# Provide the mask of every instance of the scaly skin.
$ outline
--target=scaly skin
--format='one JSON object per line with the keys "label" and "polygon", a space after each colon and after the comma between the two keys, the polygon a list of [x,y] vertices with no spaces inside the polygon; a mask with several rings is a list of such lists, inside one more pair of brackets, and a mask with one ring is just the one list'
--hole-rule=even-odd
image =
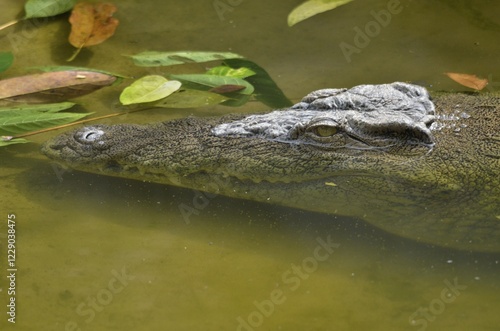
{"label": "scaly skin", "polygon": [[[331,149],[313,144],[287,143],[260,137],[216,136],[212,131],[217,125],[240,119],[246,116],[229,116],[218,118],[189,118],[147,125],[96,125],[63,134],[44,144],[42,152],[50,158],[76,170],[175,185],[233,197],[272,203],[315,211],[361,218],[389,232],[423,242],[465,250],[500,252],[500,113],[498,108],[500,98],[490,95],[443,94],[434,96],[437,118],[455,113],[456,120],[437,120],[445,126],[433,131],[434,146],[407,150],[404,144],[386,149]],[[469,116],[460,116],[464,112]]]}

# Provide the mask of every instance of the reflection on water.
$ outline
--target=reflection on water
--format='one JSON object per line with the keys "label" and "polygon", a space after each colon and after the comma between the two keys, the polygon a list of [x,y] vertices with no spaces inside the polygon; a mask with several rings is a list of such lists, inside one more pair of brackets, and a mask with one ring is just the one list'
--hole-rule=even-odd
{"label": "reflection on water", "polygon": [[[494,330],[498,325],[500,256],[445,250],[395,237],[356,220],[197,193],[190,190],[59,170],[38,154],[38,144],[1,149],[2,218],[15,211],[18,231],[17,328],[23,330],[301,330]],[[265,2],[261,1],[190,1],[119,2],[120,32],[107,42],[82,53],[75,65],[85,65],[133,75],[143,75],[145,68],[132,68],[124,55],[147,50],[230,50],[245,55],[267,69],[289,97],[296,99],[316,88],[396,81],[419,81],[434,89],[459,88],[440,73],[444,71],[459,71],[494,77],[498,46],[497,16],[499,4],[486,1],[474,3],[443,1],[428,3],[401,1],[402,10],[347,61],[339,45],[344,42],[355,46],[356,28],[362,29],[375,18],[370,12],[387,9],[388,1],[357,1],[288,29],[285,16],[298,1]],[[67,29],[60,18],[48,22],[30,35],[20,26],[0,33],[1,50],[12,49],[11,32],[30,41],[17,46],[15,66],[4,75],[21,74],[26,66],[60,64],[72,51],[66,44]],[[188,111],[155,110],[126,116],[116,121],[148,122],[195,114],[200,116],[241,110],[218,107]],[[80,100],[87,109],[101,114],[115,112],[118,86]],[[16,15],[21,5],[9,0],[1,21]],[[5,261],[5,222],[1,223],[2,261]],[[240,111],[264,110],[264,106],[254,103]],[[7,284],[2,282],[2,302],[7,303]],[[189,206],[192,213],[187,216],[178,207]],[[53,134],[47,134],[34,139],[39,143]],[[221,3],[227,5],[224,13],[216,10]],[[7,324],[5,314],[0,323]],[[156,73],[163,69],[147,69]]]}

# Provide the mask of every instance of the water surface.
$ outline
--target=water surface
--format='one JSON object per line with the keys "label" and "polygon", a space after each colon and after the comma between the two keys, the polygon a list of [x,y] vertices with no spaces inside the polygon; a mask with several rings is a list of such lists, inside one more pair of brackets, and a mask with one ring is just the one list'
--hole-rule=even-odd
{"label": "water surface", "polygon": [[[498,330],[500,255],[463,252],[434,247],[395,237],[357,220],[220,197],[204,198],[192,190],[60,170],[38,153],[39,144],[56,133],[33,136],[34,143],[0,149],[1,211],[2,325],[6,325],[6,217],[9,212],[17,215],[17,316],[15,328],[25,330],[319,330]],[[82,53],[73,65],[87,66],[135,76],[154,73],[197,72],[204,67],[199,65],[170,68],[137,68],[123,55],[149,50],[206,50],[238,52],[265,68],[293,102],[314,89],[329,87],[349,87],[361,83],[417,82],[433,90],[463,90],[442,74],[449,71],[474,73],[491,79],[490,89],[497,89],[500,22],[500,3],[492,1],[401,1],[399,12],[361,47],[356,46],[356,32],[375,20],[373,14],[387,9],[389,2],[376,0],[357,1],[289,28],[286,24],[287,13],[301,1],[189,1],[118,1],[120,25],[115,37]],[[34,30],[25,22],[0,33],[0,50],[13,50],[17,61],[2,77],[24,74],[29,66],[62,65],[73,50],[66,41],[69,30],[66,16],[49,20]],[[141,123],[195,115],[202,116],[267,110],[265,106],[255,101],[238,110],[221,106],[188,110],[152,110],[102,121],[107,123],[130,122]],[[121,85],[76,100],[86,109],[103,115],[117,111]],[[21,12],[22,5],[13,0],[4,0],[0,20],[7,21]],[[341,43],[352,45],[360,51],[347,56],[342,51]],[[180,211],[184,205],[198,211],[188,217]],[[215,10],[222,3],[228,11]],[[330,241],[336,245],[324,247]]]}

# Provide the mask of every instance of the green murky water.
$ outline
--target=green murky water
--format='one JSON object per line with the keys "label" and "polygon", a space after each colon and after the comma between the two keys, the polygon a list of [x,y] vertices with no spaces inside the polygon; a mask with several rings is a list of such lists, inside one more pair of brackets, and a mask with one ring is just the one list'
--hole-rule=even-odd
{"label": "green murky water", "polygon": [[[54,133],[33,137],[37,143],[0,149],[0,218],[1,326],[8,324],[7,244],[7,215],[15,212],[17,224],[16,323],[10,329],[27,330],[460,330],[498,330],[499,322],[500,255],[452,251],[418,244],[385,233],[358,221],[221,197],[206,198],[190,190],[58,170],[38,153],[39,144]],[[288,29],[285,15],[301,1],[192,0],[188,1],[118,1],[120,26],[114,38],[81,54],[74,64],[134,75],[163,72],[167,69],[134,68],[123,55],[149,50],[210,50],[239,52],[267,69],[283,90],[294,101],[316,88],[347,87],[363,83],[384,83],[398,80],[418,82],[432,89],[455,89],[459,86],[441,74],[448,71],[475,73],[494,80],[490,87],[498,90],[500,42],[500,2],[490,1],[404,1],[388,23],[373,29],[370,39],[356,46],[356,27],[364,30],[377,12],[387,8],[389,1],[359,0]],[[64,17],[45,21],[37,30],[24,23],[0,33],[0,51],[14,50],[16,63],[3,77],[22,74],[27,66],[63,64],[72,51],[65,41],[69,30]],[[152,110],[116,118],[112,122],[148,122],[193,115],[204,116],[236,111],[250,112],[266,108],[254,102],[241,109],[218,107],[195,110]],[[116,112],[120,87],[103,90],[78,101],[87,109],[102,114]],[[0,21],[7,21],[19,13],[23,5],[13,0],[3,0]],[[187,218],[179,211],[181,205],[194,207],[197,213]],[[357,48],[353,54],[344,54],[339,45],[343,42]],[[225,4],[226,12],[216,11],[214,4]]]}

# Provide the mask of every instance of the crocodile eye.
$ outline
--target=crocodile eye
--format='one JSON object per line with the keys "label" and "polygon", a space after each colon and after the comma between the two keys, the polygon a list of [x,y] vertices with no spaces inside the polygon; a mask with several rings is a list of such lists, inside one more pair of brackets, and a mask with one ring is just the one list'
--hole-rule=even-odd
{"label": "crocodile eye", "polygon": [[322,137],[329,137],[334,135],[338,133],[338,131],[337,127],[325,125],[319,125],[313,129],[313,131],[317,136]]}

